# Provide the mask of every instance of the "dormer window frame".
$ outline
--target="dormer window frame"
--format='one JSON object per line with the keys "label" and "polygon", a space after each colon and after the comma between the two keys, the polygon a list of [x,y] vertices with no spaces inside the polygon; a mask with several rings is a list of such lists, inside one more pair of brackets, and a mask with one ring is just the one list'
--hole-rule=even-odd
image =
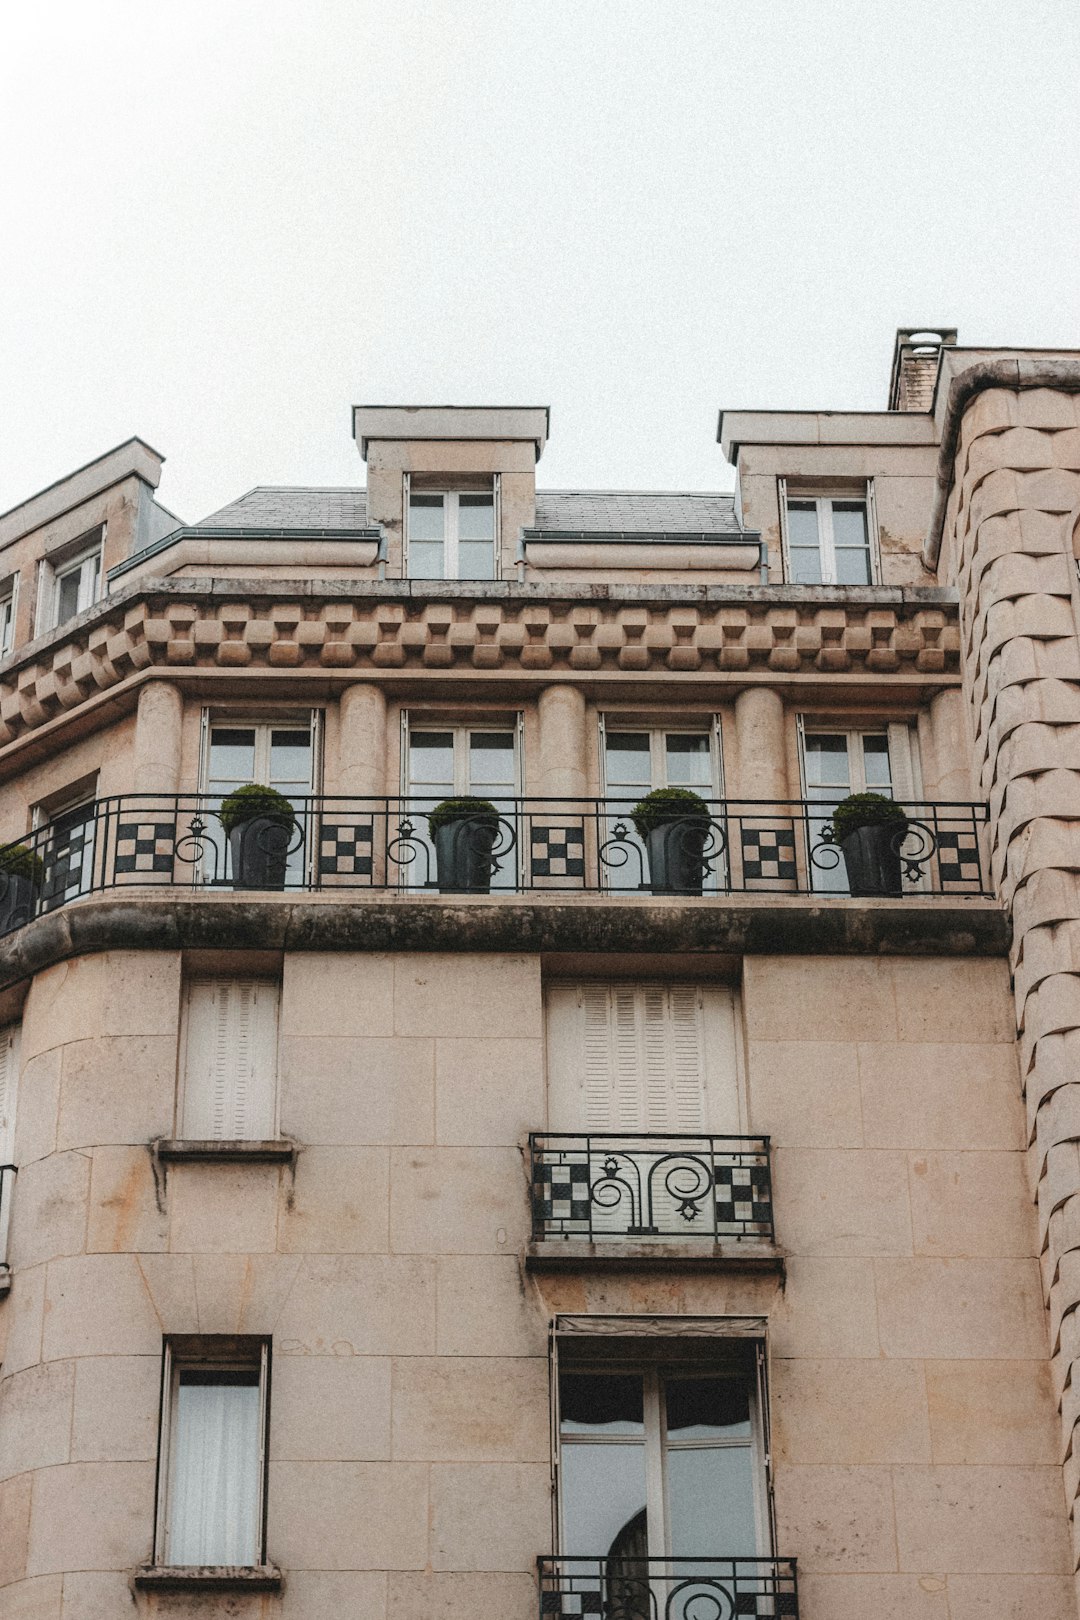
{"label": "dormer window frame", "polygon": [[16,571],[0,580],[0,658],[6,657],[13,649],[16,617],[18,605],[19,573]]}
{"label": "dormer window frame", "polygon": [[[42,559],[38,598],[38,634],[60,627],[101,599],[104,580],[103,566],[106,525],[102,523],[52,555]],[[61,602],[65,581],[76,578],[74,609],[70,611],[61,611]]]}
{"label": "dormer window frame", "polygon": [[[475,579],[496,580],[500,578],[501,490],[501,475],[497,472],[492,473],[490,489],[492,516],[491,571],[487,576],[463,575],[460,571],[460,501],[463,496],[488,495],[488,488],[454,487],[454,478],[448,477],[445,483],[428,485],[426,477],[423,486],[414,488],[412,475],[406,471],[403,475],[402,568],[403,577],[409,579],[456,581]],[[414,575],[411,567],[410,520],[413,499],[424,496],[439,497],[443,503],[443,571],[441,576]]]}
{"label": "dormer window frame", "polygon": [[[833,520],[834,503],[860,504],[864,507],[870,579],[844,588],[865,588],[882,584],[879,527],[873,478],[828,481],[782,475],[778,480],[778,499],[785,583],[805,585],[835,586],[845,583],[838,580]],[[797,580],[794,570],[789,512],[792,503],[814,503],[816,509],[821,581]]]}

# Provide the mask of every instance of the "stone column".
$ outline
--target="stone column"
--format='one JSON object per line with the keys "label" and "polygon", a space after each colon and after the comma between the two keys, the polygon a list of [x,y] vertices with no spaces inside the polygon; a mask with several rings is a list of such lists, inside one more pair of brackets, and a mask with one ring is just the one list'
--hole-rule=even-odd
{"label": "stone column", "polygon": [[547,687],[540,694],[538,703],[539,723],[539,768],[534,782],[527,784],[528,791],[544,796],[584,799],[589,793],[586,730],[586,706],[584,694],[577,688],[561,684]]}
{"label": "stone column", "polygon": [[736,779],[728,785],[733,797],[740,799],[786,799],[789,795],[787,770],[784,702],[775,689],[764,686],[753,686],[740,693],[735,702],[735,749]]}
{"label": "stone column", "polygon": [[381,796],[386,792],[386,698],[381,688],[373,684],[358,682],[346,687],[342,692],[339,709],[338,752],[338,781],[342,795]]}
{"label": "stone column", "polygon": [[180,787],[183,704],[182,692],[175,684],[162,680],[151,680],[141,687],[138,699],[134,745],[133,792],[175,794]]}
{"label": "stone column", "polygon": [[929,730],[932,757],[924,762],[924,793],[927,801],[967,801],[973,799],[970,763],[970,744],[965,721],[963,693],[957,687],[941,690],[931,701]]}
{"label": "stone column", "polygon": [[1044,1290],[1062,1431],[1061,1452],[1073,1534],[1074,1562],[1080,1562],[1080,1206],[1080,843],[1080,629],[1071,516],[1080,508],[1080,368],[1056,358],[1053,388],[988,388],[970,398],[959,423],[944,533],[952,574],[959,589],[965,688],[973,723],[973,789],[991,805],[990,842],[993,879],[1013,919],[1012,959],[1021,1078],[1026,1101]]}

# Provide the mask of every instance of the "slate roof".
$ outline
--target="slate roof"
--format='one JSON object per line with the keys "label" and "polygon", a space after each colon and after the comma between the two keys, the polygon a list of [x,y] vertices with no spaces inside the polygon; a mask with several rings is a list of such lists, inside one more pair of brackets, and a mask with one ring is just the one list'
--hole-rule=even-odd
{"label": "slate roof", "polygon": [[740,534],[740,528],[735,514],[733,494],[705,493],[602,491],[543,491],[537,490],[535,529],[602,532]]}
{"label": "slate roof", "polygon": [[[537,491],[534,530],[607,533],[676,534],[701,533],[739,535],[732,494],[708,493],[597,491]],[[278,529],[363,529],[367,524],[366,490],[350,488],[300,488],[259,486],[203,519],[196,527],[246,529],[268,533]]]}
{"label": "slate roof", "polygon": [[366,490],[353,488],[329,488],[258,486],[202,520],[196,527],[247,529],[265,532],[277,529],[364,529],[367,525]]}

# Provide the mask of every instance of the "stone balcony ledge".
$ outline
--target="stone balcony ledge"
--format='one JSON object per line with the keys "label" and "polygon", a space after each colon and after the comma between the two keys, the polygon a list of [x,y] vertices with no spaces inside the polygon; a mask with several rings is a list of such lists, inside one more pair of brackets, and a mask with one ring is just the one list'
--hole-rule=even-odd
{"label": "stone balcony ledge", "polygon": [[636,1271],[659,1269],[666,1273],[711,1271],[742,1272],[784,1275],[785,1263],[783,1251],[774,1243],[753,1241],[714,1242],[706,1239],[643,1241],[622,1238],[593,1242],[582,1240],[553,1238],[529,1241],[525,1251],[526,1270],[551,1272]]}
{"label": "stone balcony ledge", "polygon": [[1005,956],[1011,936],[1007,916],[998,901],[975,898],[953,901],[930,895],[878,900],[745,894],[681,903],[666,897],[582,894],[453,896],[373,893],[241,896],[230,891],[203,893],[131,888],[72,902],[23,926],[0,940],[0,988],[18,983],[58,961],[109,950],[253,949],[287,951],[445,951],[565,953],[674,953],[737,957],[746,954]]}
{"label": "stone balcony ledge", "polygon": [[187,1566],[143,1565],[135,1573],[133,1579],[135,1587],[142,1590],[183,1593],[188,1592],[279,1592],[284,1586],[282,1571],[274,1564],[263,1564],[252,1566]]}

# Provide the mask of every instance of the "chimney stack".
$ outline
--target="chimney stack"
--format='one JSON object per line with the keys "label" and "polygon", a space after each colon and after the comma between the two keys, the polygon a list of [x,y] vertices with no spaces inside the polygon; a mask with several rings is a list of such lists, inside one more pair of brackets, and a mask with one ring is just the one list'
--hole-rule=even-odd
{"label": "chimney stack", "polygon": [[941,349],[947,346],[956,346],[958,330],[950,328],[897,329],[892,366],[888,410],[927,412],[931,407]]}

